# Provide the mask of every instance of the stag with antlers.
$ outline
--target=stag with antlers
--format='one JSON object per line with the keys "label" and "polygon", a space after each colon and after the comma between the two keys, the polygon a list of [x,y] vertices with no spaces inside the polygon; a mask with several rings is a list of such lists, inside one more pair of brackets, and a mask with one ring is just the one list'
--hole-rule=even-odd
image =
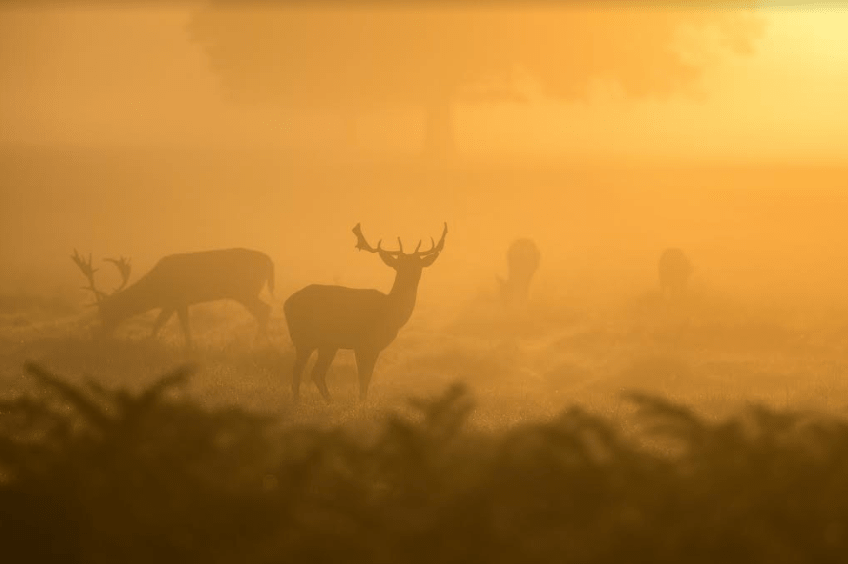
{"label": "stag with antlers", "polygon": [[399,251],[389,251],[382,249],[380,240],[376,248],[368,244],[358,224],[352,229],[358,240],[355,248],[379,255],[383,262],[396,271],[395,281],[388,294],[372,289],[356,289],[333,285],[310,285],[293,294],[284,304],[284,311],[296,355],[293,368],[292,392],[294,401],[298,401],[301,375],[310,356],[317,350],[318,356],[310,376],[326,402],[331,401],[325,378],[338,349],[354,350],[359,380],[360,402],[366,399],[370,381],[379,355],[396,337],[399,331],[411,317],[415,305],[418,287],[423,269],[433,264],[443,250],[447,228],[446,222],[441,238],[437,245],[431,237],[431,249],[419,252],[421,241],[413,253],[404,253],[402,243],[398,237]]}
{"label": "stag with antlers", "polygon": [[167,321],[177,312],[188,348],[192,343],[188,312],[188,306],[199,303],[227,299],[241,303],[259,322],[259,336],[265,336],[270,309],[258,296],[265,284],[273,294],[274,282],[274,265],[269,256],[257,251],[239,248],[169,255],[161,259],[150,271],[127,288],[131,270],[129,259],[104,259],[116,265],[123,279],[119,288],[108,294],[96,288],[94,276],[98,269],[92,267],[91,254],[86,260],[75,250],[72,258],[90,284],[85,289],[93,293],[101,321],[100,335],[110,335],[124,319],[155,309],[161,309],[151,332],[151,339],[155,337]]}

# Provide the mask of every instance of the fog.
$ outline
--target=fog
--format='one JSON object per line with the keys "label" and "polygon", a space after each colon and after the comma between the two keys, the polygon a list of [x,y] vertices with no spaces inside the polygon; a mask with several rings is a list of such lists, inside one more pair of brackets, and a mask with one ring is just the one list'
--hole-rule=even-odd
{"label": "fog", "polygon": [[846,550],[848,355],[848,190],[848,111],[848,11],[833,3],[734,2],[683,8],[681,3],[497,2],[208,2],[6,2],[0,9],[0,555],[15,562],[357,561],[378,562],[460,561],[539,562],[703,561],[752,562],[840,561]]}
{"label": "fog", "polygon": [[[495,276],[506,271],[506,247],[515,237],[532,236],[544,254],[536,282],[541,297],[571,301],[625,297],[655,289],[658,254],[668,246],[684,247],[697,266],[693,284],[715,291],[778,299],[790,304],[841,302],[848,276],[843,218],[845,170],[837,167],[620,167],[564,168],[488,165],[486,170],[445,170],[413,164],[350,165],[295,162],[265,153],[134,150],[28,149],[5,150],[3,167],[9,184],[30,186],[6,193],[3,219],[4,291],[74,292],[83,280],[68,258],[74,247],[97,258],[130,255],[137,277],[165,254],[240,246],[263,250],[275,259],[279,287],[292,290],[310,281],[389,289],[392,273],[375,257],[355,251],[351,228],[359,221],[368,236],[396,249],[395,237],[402,237],[408,247],[439,235],[443,220],[451,227],[446,249],[438,268],[427,270],[420,299],[431,302],[463,300],[495,289]],[[103,268],[103,286],[116,285],[117,275]]]}
{"label": "fog", "polygon": [[[528,101],[513,103],[496,95],[480,100],[457,97],[452,110],[456,155],[450,163],[419,158],[425,126],[420,106],[398,86],[355,106],[354,92],[315,104],[283,99],[278,105],[251,95],[273,93],[278,82],[253,80],[254,71],[228,72],[205,50],[227,18],[200,4],[121,5],[65,7],[48,3],[27,11],[13,3],[0,11],[1,138],[3,291],[69,291],[77,282],[68,254],[74,247],[97,256],[131,255],[137,275],[168,253],[237,246],[261,249],[274,256],[282,286],[291,289],[312,280],[387,288],[392,276],[377,260],[354,252],[350,228],[359,221],[368,235],[390,241],[401,235],[410,244],[437,234],[443,220],[451,226],[448,250],[422,286],[422,301],[457,299],[493,289],[509,241],[522,235],[536,239],[545,256],[537,285],[549,297],[580,300],[588,293],[635,294],[655,285],[657,254],[667,246],[683,246],[697,264],[695,283],[721,291],[780,296],[785,299],[840,300],[845,279],[845,248],[839,213],[844,197],[845,161],[838,141],[848,132],[845,114],[837,109],[846,92],[848,50],[838,31],[846,13],[763,9],[738,13],[756,20],[720,23],[750,44],[741,50],[705,48],[694,80],[675,91],[659,76],[656,95],[632,95],[614,80],[639,73],[638,55],[600,68],[613,82],[589,82],[588,90],[529,88]],[[617,26],[622,14],[646,26],[691,25],[691,12],[624,12],[619,8],[593,16]],[[475,62],[481,51],[494,57],[522,38],[520,31],[480,50],[469,50],[451,67],[418,69],[430,82]],[[447,46],[492,39],[484,33],[455,38],[451,10],[420,12]],[[456,16],[493,25],[540,10],[538,6],[523,10],[507,5]],[[299,71],[313,93],[321,68],[312,71],[257,67],[256,72],[296,82]],[[315,63],[340,68],[338,47],[316,32]],[[363,67],[350,67],[377,74],[384,63],[387,79],[411,80],[392,58]],[[363,5],[350,12],[381,33],[383,11]],[[410,71],[428,58],[409,46],[427,36],[403,39]],[[563,20],[590,17],[575,7],[542,14]],[[255,47],[245,41],[232,44],[229,65]],[[616,57],[615,34],[603,51],[593,44],[594,57]],[[561,49],[581,49],[573,26]],[[582,63],[559,74],[581,76],[593,70]],[[336,26],[333,9],[311,16],[310,25],[319,25],[322,13]],[[405,26],[416,17],[413,9],[400,12]],[[250,24],[250,9],[237,15]]]}

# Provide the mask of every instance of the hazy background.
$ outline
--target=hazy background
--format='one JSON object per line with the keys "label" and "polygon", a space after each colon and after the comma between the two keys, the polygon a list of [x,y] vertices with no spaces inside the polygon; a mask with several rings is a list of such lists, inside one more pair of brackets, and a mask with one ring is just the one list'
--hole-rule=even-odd
{"label": "hazy background", "polygon": [[[696,264],[693,286],[791,304],[841,302],[848,279],[846,226],[848,55],[848,10],[834,2],[777,7],[758,2],[754,10],[590,10],[578,1],[556,11],[548,4],[489,3],[482,10],[428,11],[415,2],[391,15],[362,3],[342,14],[342,3],[327,3],[324,13],[306,13],[301,3],[269,12],[269,4],[254,4],[236,14],[227,12],[227,3],[2,4],[0,17],[0,292],[53,292],[85,299],[77,289],[81,278],[68,257],[73,248],[99,256],[131,255],[136,277],[167,253],[243,245],[268,252],[276,260],[279,299],[309,281],[389,288],[392,273],[373,256],[355,253],[351,228],[360,221],[368,240],[404,238],[408,245],[439,234],[443,220],[450,225],[445,252],[421,284],[421,304],[443,304],[494,291],[494,274],[503,273],[505,248],[514,237],[533,236],[543,253],[537,294],[577,302],[639,293],[655,286],[657,257],[665,246],[683,246]],[[429,113],[438,95],[447,101],[454,147],[448,154],[426,155]],[[459,90],[480,69],[481,89]],[[102,286],[118,283],[105,268]]]}
{"label": "hazy background", "polygon": [[[848,358],[848,152],[848,9],[836,3],[498,1],[347,2],[340,0],[157,2],[0,2],[0,553],[5,561],[152,562],[317,560],[431,562],[490,549],[493,561],[626,562],[635,551],[658,564],[720,553],[729,562],[838,562],[846,550]],[[368,242],[393,248],[399,235],[408,249],[449,227],[443,252],[422,277],[414,314],[379,358],[366,402],[360,402],[355,353],[342,349],[328,372],[329,405],[304,377],[301,402],[293,403],[291,370],[296,360],[281,302],[313,281],[389,290],[393,274],[376,255],[356,252],[352,228],[360,222]],[[96,339],[101,324],[70,253],[93,254],[100,288],[113,290],[120,276],[103,257],[132,256],[135,280],[166,254],[238,246],[264,250],[276,263],[276,285],[266,339],[257,338],[257,321],[238,303],[220,301],[191,306],[192,348],[175,319],[149,340],[156,311],[125,320],[113,339]],[[542,252],[527,303],[501,303],[495,275],[507,275],[506,251],[517,237],[532,237]],[[668,247],[682,247],[696,269],[683,293],[659,291],[657,260]],[[52,542],[31,543],[35,530]]]}

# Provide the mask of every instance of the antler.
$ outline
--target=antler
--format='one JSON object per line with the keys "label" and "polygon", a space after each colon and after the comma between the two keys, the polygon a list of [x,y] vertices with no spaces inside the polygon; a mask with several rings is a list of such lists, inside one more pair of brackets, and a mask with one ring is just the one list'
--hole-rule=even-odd
{"label": "antler", "polygon": [[131,268],[130,259],[121,256],[119,259],[109,258],[103,260],[113,263],[118,269],[122,278],[122,282],[120,286],[113,291],[113,293],[120,291],[125,287],[128,282],[131,272]]}
{"label": "antler", "polygon": [[74,253],[71,257],[87,279],[89,283],[89,287],[82,287],[82,289],[89,290],[94,294],[96,302],[99,303],[100,301],[106,294],[96,288],[94,280],[94,274],[98,269],[93,268],[91,254],[89,254],[88,260],[81,256],[75,248]]}
{"label": "antler", "polygon": [[369,244],[368,244],[362,232],[360,223],[357,223],[352,231],[357,237],[357,241],[356,248],[359,250],[364,250],[373,253],[380,253],[392,255],[398,255],[402,254],[402,243],[400,251],[389,251],[381,248],[381,240],[379,240],[376,249]]}
{"label": "antler", "polygon": [[420,240],[414,252],[407,254],[403,252],[402,239],[398,237],[399,251],[389,251],[381,249],[381,239],[378,243],[377,247],[375,248],[368,244],[362,232],[360,223],[356,224],[352,231],[357,237],[356,249],[363,250],[374,253],[383,253],[397,256],[401,255],[410,256],[423,256],[441,252],[444,246],[445,237],[447,233],[447,224],[445,221],[444,229],[438,244],[437,245],[431,236],[431,249],[419,252],[421,244]]}
{"label": "antler", "polygon": [[413,254],[413,255],[422,256],[429,255],[435,253],[440,253],[443,249],[447,232],[448,232],[447,224],[445,221],[444,225],[444,229],[438,244],[435,243],[431,236],[431,249],[422,252],[418,252],[419,247],[420,249],[421,242],[419,242],[418,246]]}
{"label": "antler", "polygon": [[[87,260],[74,249],[74,253],[71,257],[81,271],[89,282],[89,286],[82,289],[91,291],[95,295],[96,304],[109,295],[95,287],[94,275],[99,269],[93,268],[91,255],[90,253]],[[130,260],[122,256],[118,259],[109,258],[103,260],[114,263],[121,274],[122,280],[121,285],[112,292],[113,294],[123,289],[128,282],[130,276],[131,270]]]}

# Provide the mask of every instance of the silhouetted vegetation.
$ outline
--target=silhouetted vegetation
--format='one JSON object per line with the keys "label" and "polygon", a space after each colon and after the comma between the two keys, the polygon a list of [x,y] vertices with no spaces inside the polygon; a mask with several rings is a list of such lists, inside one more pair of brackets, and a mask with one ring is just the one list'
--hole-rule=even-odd
{"label": "silhouetted vegetation", "polygon": [[[571,4],[539,6],[504,4],[491,11],[471,2],[414,6],[356,3],[313,9],[258,5],[236,8],[228,2],[213,0],[194,13],[188,27],[189,35],[204,50],[229,97],[245,102],[324,108],[349,117],[367,109],[416,104],[426,111],[424,150],[436,157],[450,157],[454,150],[453,105],[456,101],[525,103],[534,98],[533,81],[546,96],[567,100],[588,99],[593,78],[606,79],[631,98],[661,97],[690,89],[701,77],[709,48],[708,33],[720,38],[727,54],[751,54],[764,26],[762,20],[745,9],[754,3],[738,2],[736,10],[687,10],[667,11],[621,8],[607,11]],[[688,31],[686,54],[681,53],[681,31]]]}
{"label": "silhouetted vegetation", "polygon": [[138,394],[106,389],[92,381],[78,387],[31,363],[25,369],[39,383],[38,391],[0,404],[0,533],[4,555],[14,562],[467,562],[836,562],[842,559],[848,539],[848,422],[841,419],[753,406],[722,422],[709,422],[682,406],[636,393],[627,398],[637,406],[638,433],[625,433],[620,424],[573,407],[549,421],[522,424],[497,433],[475,431],[465,424],[474,407],[468,392],[457,384],[435,399],[411,401],[412,414],[387,416],[374,433],[355,434],[349,430],[275,425],[273,420],[233,408],[210,410],[174,393],[187,380],[189,369],[177,369]]}

